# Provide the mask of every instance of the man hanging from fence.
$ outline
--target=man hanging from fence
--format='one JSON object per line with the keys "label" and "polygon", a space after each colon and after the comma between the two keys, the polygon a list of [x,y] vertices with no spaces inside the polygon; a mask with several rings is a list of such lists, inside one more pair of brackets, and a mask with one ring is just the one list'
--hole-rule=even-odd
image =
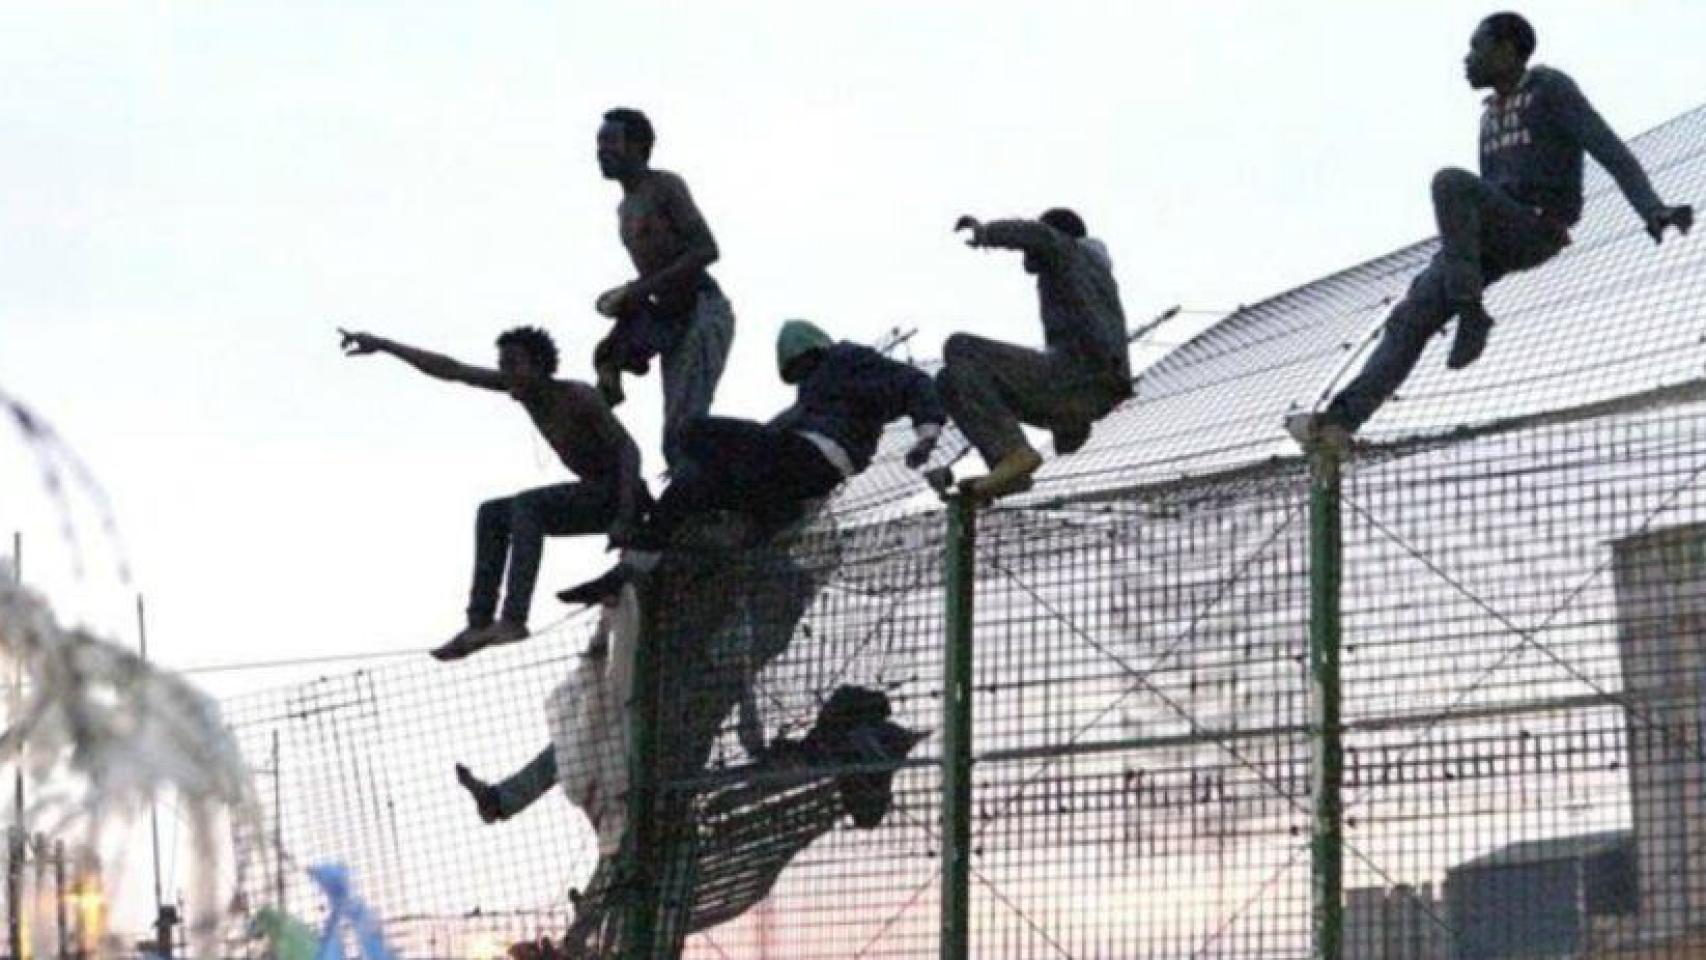
{"label": "man hanging from fence", "polygon": [[[555,379],[558,352],[548,333],[534,327],[517,327],[497,337],[498,365],[496,370],[466,365],[449,358],[367,333],[340,331],[343,349],[350,356],[387,353],[438,379],[506,393],[523,407],[542,436],[579,481],[537,488],[482,504],[477,513],[474,569],[465,629],[431,653],[440,660],[455,660],[488,646],[515,642],[528,637],[527,623],[545,537],[607,533],[623,540],[637,523],[648,499],[640,473],[640,453],[635,443],[592,386],[581,382]],[[500,581],[505,577],[506,561],[508,574],[501,616],[497,616]]]}
{"label": "man hanging from fence", "polygon": [[[965,493],[984,501],[1027,489],[1043,458],[1026,440],[1021,423],[1051,430],[1056,453],[1071,454],[1087,443],[1092,426],[1132,393],[1125,320],[1106,245],[1088,236],[1084,221],[1070,209],[1054,208],[1034,220],[1012,219],[984,223],[962,216],[955,230],[969,230],[968,246],[1021,250],[1025,271],[1036,276],[1045,346],[1041,351],[962,333],[948,337],[936,383],[950,415],[984,460],[990,472],[960,484]],[[931,484],[944,492],[953,480],[947,467],[931,472]]]}
{"label": "man hanging from fence", "polygon": [[712,511],[730,511],[755,518],[762,530],[777,531],[799,517],[805,503],[827,496],[846,479],[864,470],[871,463],[885,425],[903,416],[911,417],[916,439],[905,458],[909,466],[920,467],[933,451],[946,416],[931,377],[914,367],[859,344],[835,341],[808,320],[790,320],[782,326],[776,346],[781,380],[797,386],[797,402],[768,423],[721,417],[704,417],[686,424],[681,433],[680,455],[671,480],[645,522],[625,545],[630,547],[622,561],[604,575],[557,594],[566,603],[598,603],[612,596],[636,573],[651,569],[678,529],[691,518]]}
{"label": "man hanging from fence", "polygon": [[618,207],[619,234],[639,276],[602,294],[595,303],[598,312],[616,321],[610,334],[596,347],[594,360],[599,389],[612,407],[622,402],[621,372],[646,373],[653,357],[660,358],[664,403],[663,448],[667,464],[675,466],[683,424],[708,413],[735,333],[731,306],[707,270],[720,256],[715,240],[681,176],[649,166],[656,135],[648,118],[638,110],[619,108],[607,112],[597,135],[597,157],[602,175],[620,183],[624,195]]}
{"label": "man hanging from fence", "polygon": [[1324,413],[1295,413],[1284,418],[1287,430],[1302,444],[1323,443],[1341,447],[1406,380],[1430,339],[1455,315],[1456,333],[1445,365],[1453,371],[1467,367],[1481,355],[1494,321],[1482,302],[1484,288],[1507,274],[1534,268],[1550,260],[1571,242],[1569,231],[1583,213],[1583,153],[1590,154],[1610,173],[1656,243],[1672,225],[1687,234],[1693,219],[1692,207],[1664,205],[1637,160],[1564,72],[1528,62],[1536,46],[1536,32],[1522,16],[1506,12],[1486,17],[1473,32],[1465,62],[1466,80],[1473,89],[1489,89],[1480,129],[1480,177],[1460,169],[1442,169],[1433,179],[1432,192],[1440,249],[1387,318],[1377,348],[1354,381],[1333,399]]}

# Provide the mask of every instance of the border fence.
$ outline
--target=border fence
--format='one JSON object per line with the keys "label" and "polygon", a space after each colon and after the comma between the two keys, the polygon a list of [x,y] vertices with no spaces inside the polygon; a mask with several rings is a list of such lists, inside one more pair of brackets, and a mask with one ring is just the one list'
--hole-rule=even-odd
{"label": "border fence", "polygon": [[[1286,410],[1318,405],[1358,366],[1385,311],[1433,251],[1423,243],[1238,311],[1152,366],[1080,454],[1048,461],[1034,491],[988,510],[938,504],[900,463],[900,437],[807,528],[760,548],[683,554],[642,589],[631,623],[579,616],[535,640],[456,664],[408,663],[229,702],[228,717],[260,770],[269,831],[249,899],[308,914],[314,902],[298,867],[321,857],[343,859],[405,953],[484,957],[549,936],[549,956],[1122,958],[1315,957],[1380,960],[1701,955],[1706,943],[1706,248],[1697,237],[1653,247],[1606,178],[1593,171],[1587,216],[1558,260],[1488,291],[1497,324],[1487,356],[1463,373],[1445,372],[1443,337],[1347,456],[1306,459],[1278,428]],[[1685,202],[1706,196],[1706,108],[1681,116],[1634,141],[1661,194]],[[494,782],[552,746],[562,786],[501,822],[484,823],[451,771],[458,761]]]}

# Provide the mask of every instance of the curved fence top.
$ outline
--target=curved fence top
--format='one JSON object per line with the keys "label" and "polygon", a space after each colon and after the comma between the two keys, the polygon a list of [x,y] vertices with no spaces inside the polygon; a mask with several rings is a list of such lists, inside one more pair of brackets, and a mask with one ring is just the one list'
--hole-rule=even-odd
{"label": "curved fence top", "polygon": [[[1594,404],[1700,379],[1706,371],[1706,238],[1673,234],[1657,248],[1606,173],[1590,163],[1585,185],[1588,205],[1568,248],[1541,268],[1507,277],[1487,290],[1488,309],[1498,321],[1483,359],[1465,371],[1451,372],[1443,366],[1450,335],[1435,338],[1408,381],[1362,430],[1361,439],[1374,445],[1438,436],[1503,420]],[[1096,426],[1091,442],[1075,456],[1047,459],[1030,500],[1077,498],[1129,487],[1219,474],[1299,453],[1280,425],[1288,411],[1319,408],[1355,375],[1370,352],[1387,313],[1433,254],[1438,241],[1429,239],[1236,311],[1167,355],[1137,378],[1135,397]],[[1706,106],[1668,121],[1630,142],[1662,198],[1670,204],[1706,200]],[[886,440],[879,462],[840,492],[835,506],[844,519],[901,512],[930,503],[916,475],[898,461],[907,439],[898,431]],[[944,457],[965,449],[957,437]],[[982,469],[972,454],[965,471]]]}

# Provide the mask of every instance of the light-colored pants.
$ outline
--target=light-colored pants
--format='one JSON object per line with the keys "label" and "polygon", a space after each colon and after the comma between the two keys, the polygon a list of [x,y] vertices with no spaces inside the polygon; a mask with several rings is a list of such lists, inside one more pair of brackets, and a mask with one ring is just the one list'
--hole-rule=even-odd
{"label": "light-colored pants", "polygon": [[1020,424],[1061,432],[1086,430],[1115,407],[1128,391],[1072,359],[1057,353],[1036,350],[968,334],[954,334],[944,344],[944,365],[937,375],[938,390],[950,416],[990,467],[1015,450],[1028,447]]}
{"label": "light-colored pants", "polygon": [[698,292],[691,323],[673,348],[661,356],[664,415],[663,450],[666,462],[673,468],[679,455],[680,430],[689,421],[705,416],[709,411],[730,351],[734,334],[735,320],[729,300],[716,288],[703,288]]}

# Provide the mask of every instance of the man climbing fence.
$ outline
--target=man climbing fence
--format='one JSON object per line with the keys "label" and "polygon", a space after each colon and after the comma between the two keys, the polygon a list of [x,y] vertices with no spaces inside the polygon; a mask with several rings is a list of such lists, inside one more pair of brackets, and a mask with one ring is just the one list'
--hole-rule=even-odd
{"label": "man climbing fence", "polygon": [[1666,206],[1658,197],[1639,162],[1564,72],[1528,62],[1538,42],[1533,28],[1521,15],[1505,12],[1486,17],[1474,31],[1464,65],[1467,83],[1474,89],[1489,89],[1480,129],[1480,177],[1460,169],[1444,169],[1434,176],[1432,192],[1440,249],[1387,318],[1378,346],[1357,377],[1321,413],[1301,412],[1285,417],[1285,427],[1299,443],[1345,444],[1409,376],[1428,342],[1454,315],[1459,322],[1446,365],[1455,371],[1479,359],[1495,321],[1483,304],[1483,290],[1505,275],[1546,264],[1571,242],[1569,231],[1583,213],[1583,153],[1590,154],[1609,172],[1655,242],[1661,242],[1668,227],[1689,231],[1694,214],[1690,206]]}
{"label": "man climbing fence", "polygon": [[[516,642],[529,636],[527,623],[545,537],[608,533],[620,537],[636,525],[648,497],[641,477],[639,448],[592,387],[576,381],[554,379],[558,351],[548,334],[536,328],[522,327],[506,331],[497,340],[499,358],[496,370],[462,364],[450,358],[367,333],[339,331],[348,356],[387,353],[438,379],[506,393],[523,407],[542,436],[579,481],[546,486],[482,503],[477,514],[474,570],[467,608],[467,627],[431,653],[440,660],[459,659],[487,646]],[[504,580],[507,561],[507,583],[501,615],[497,616],[500,583]]]}
{"label": "man climbing fence", "polygon": [[[1046,348],[1040,351],[959,332],[947,338],[937,382],[948,412],[985,461],[989,473],[961,484],[967,494],[983,501],[1027,489],[1043,458],[1025,439],[1021,423],[1052,430],[1056,453],[1071,454],[1087,443],[1092,426],[1132,393],[1125,320],[1109,255],[1104,244],[1088,235],[1084,221],[1072,210],[1056,207],[1034,220],[1001,220],[985,223],[963,216],[955,228],[970,231],[968,246],[1022,250],[1024,271],[1035,275]],[[947,467],[932,472],[931,484],[944,492],[953,480]]]}

